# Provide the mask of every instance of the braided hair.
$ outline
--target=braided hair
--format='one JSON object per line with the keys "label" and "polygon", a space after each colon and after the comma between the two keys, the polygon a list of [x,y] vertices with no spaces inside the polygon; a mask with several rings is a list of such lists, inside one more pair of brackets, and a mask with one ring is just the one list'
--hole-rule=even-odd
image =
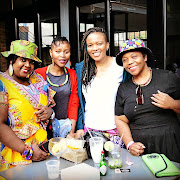
{"label": "braided hair", "polygon": [[108,38],[107,34],[103,28],[97,27],[93,27],[95,28],[91,28],[86,31],[84,35],[81,43],[84,57],[84,63],[82,71],[82,75],[81,80],[83,85],[86,87],[89,85],[90,85],[91,81],[95,76],[97,72],[97,68],[95,62],[90,56],[87,51],[87,45],[86,40],[88,36],[92,33],[96,32],[100,32],[103,33],[106,40],[106,42],[108,42]]}
{"label": "braided hair", "polygon": [[66,42],[70,44],[70,43],[67,39],[66,37],[56,36],[55,37],[52,42],[51,45],[51,49],[53,45],[55,46],[59,46],[62,42]]}

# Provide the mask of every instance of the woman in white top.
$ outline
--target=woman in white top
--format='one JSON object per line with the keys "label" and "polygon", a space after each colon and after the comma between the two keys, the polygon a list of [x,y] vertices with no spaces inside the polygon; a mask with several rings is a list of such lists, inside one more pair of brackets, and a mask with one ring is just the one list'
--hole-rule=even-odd
{"label": "woman in white top", "polygon": [[80,101],[78,121],[77,124],[77,133],[83,135],[86,130],[86,127],[92,131],[100,131],[106,135],[110,139],[116,143],[120,140],[116,127],[115,122],[115,111],[114,113],[115,100],[118,87],[123,79],[123,67],[116,64],[116,57],[107,56],[106,52],[109,48],[109,44],[107,34],[103,29],[98,27],[94,27],[85,32],[84,36],[82,40],[82,46],[84,54],[84,61],[76,64],[76,69],[78,85],[78,93]]}

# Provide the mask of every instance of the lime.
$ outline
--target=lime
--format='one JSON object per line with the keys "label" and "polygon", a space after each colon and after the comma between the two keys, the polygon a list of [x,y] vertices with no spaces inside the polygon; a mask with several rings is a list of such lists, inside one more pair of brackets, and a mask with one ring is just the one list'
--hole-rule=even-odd
{"label": "lime", "polygon": [[108,151],[112,151],[114,148],[114,143],[110,141],[107,141],[104,145],[105,150]]}

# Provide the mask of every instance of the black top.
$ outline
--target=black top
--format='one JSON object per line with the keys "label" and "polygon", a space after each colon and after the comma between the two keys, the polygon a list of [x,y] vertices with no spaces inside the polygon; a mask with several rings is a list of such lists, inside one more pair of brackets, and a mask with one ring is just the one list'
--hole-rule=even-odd
{"label": "black top", "polygon": [[[167,153],[169,145],[173,147],[175,146],[171,143],[176,143],[178,154],[179,160],[180,162],[180,137],[180,127],[177,115],[174,111],[160,108],[153,105],[151,100],[152,94],[156,94],[158,89],[159,91],[169,94],[172,98],[176,99],[180,99],[180,79],[176,77],[176,75],[170,71],[162,70],[152,69],[152,79],[150,83],[146,86],[142,86],[142,93],[144,96],[144,105],[137,105],[136,100],[137,96],[135,91],[137,87],[132,81],[132,79],[120,84],[118,90],[116,99],[115,112],[116,115],[124,115],[128,118],[131,131],[134,140],[144,143],[146,147],[145,152],[148,153],[156,152],[161,153],[165,153],[167,156],[172,157],[169,155],[173,152]],[[171,135],[174,140],[166,142],[164,142],[168,146],[159,148],[157,143],[163,143],[163,140],[169,139],[171,137],[166,137],[168,133],[165,131],[172,131]],[[157,141],[156,143],[154,139],[151,143],[150,140],[154,137]],[[171,127],[171,130],[167,130],[167,128]],[[177,136],[177,139],[174,139],[175,135]],[[178,159],[170,158],[176,161]]]}
{"label": "black top", "polygon": [[[69,98],[71,93],[71,89],[70,78],[69,76],[68,82],[64,85],[60,87],[56,87],[51,85],[50,86],[56,93],[54,97],[55,103],[56,101],[56,106],[53,107],[53,110],[54,108],[56,118],[60,120],[60,119],[64,119],[68,118],[68,110]],[[49,79],[50,79],[52,83],[60,85],[61,84],[65,81],[66,77],[66,75],[64,74],[60,76],[55,76],[50,73],[48,73]]]}

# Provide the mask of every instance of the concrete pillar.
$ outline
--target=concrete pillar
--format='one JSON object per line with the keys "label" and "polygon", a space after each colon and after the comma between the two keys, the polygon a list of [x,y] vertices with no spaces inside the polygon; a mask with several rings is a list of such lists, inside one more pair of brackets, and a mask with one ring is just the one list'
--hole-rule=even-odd
{"label": "concrete pillar", "polygon": [[69,0],[60,0],[60,15],[61,31],[61,36],[65,36],[69,41]]}

